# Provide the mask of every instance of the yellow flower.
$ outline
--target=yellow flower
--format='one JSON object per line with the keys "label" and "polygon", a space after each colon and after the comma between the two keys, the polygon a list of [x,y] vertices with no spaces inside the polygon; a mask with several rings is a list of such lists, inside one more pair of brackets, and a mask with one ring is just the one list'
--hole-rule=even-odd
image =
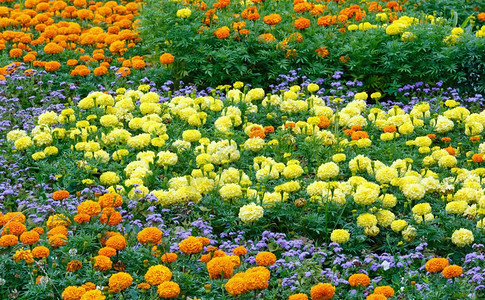
{"label": "yellow flower", "polygon": [[349,240],[350,236],[350,234],[347,230],[341,229],[337,229],[333,230],[330,237],[331,241],[336,243],[341,244],[345,243]]}
{"label": "yellow flower", "polygon": [[260,206],[255,204],[256,203],[250,203],[252,204],[245,205],[240,208],[239,214],[239,218],[245,223],[249,223],[254,222],[262,218],[264,213],[264,209]]}
{"label": "yellow flower", "polygon": [[462,228],[458,230],[455,230],[453,234],[451,239],[454,244],[460,247],[464,247],[473,243],[474,239],[473,233],[470,230]]}

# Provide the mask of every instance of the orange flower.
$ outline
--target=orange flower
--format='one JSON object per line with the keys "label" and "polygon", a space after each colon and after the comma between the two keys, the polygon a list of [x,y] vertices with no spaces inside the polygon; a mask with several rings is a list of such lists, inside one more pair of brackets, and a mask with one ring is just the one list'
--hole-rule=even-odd
{"label": "orange flower", "polygon": [[210,279],[223,278],[229,278],[233,275],[234,263],[231,257],[229,256],[224,256],[222,257],[216,257],[210,260],[207,264],[207,268],[209,275]]}
{"label": "orange flower", "polygon": [[132,276],[130,274],[123,272],[119,272],[117,273],[112,275],[109,279],[109,283],[110,291],[117,292],[119,292],[127,288],[132,284],[133,280]]}
{"label": "orange flower", "polygon": [[214,36],[215,36],[219,39],[224,39],[228,37],[229,37],[230,33],[230,29],[226,26],[224,26],[219,28],[214,31]]}
{"label": "orange flower", "polygon": [[330,120],[326,117],[322,115],[323,116],[319,116],[320,121],[318,125],[319,128],[324,129],[328,128],[330,125]]}
{"label": "orange flower", "polygon": [[473,162],[480,163],[484,161],[484,154],[482,153],[476,153],[478,154],[474,154],[472,157]]}
{"label": "orange flower", "polygon": [[49,61],[51,62],[47,62],[44,67],[46,71],[52,72],[58,70],[61,66],[61,64],[59,62],[55,61]]}
{"label": "orange flower", "polygon": [[0,247],[6,247],[13,246],[17,244],[18,244],[18,237],[14,235],[10,234],[6,235],[5,235],[1,237],[0,238]]}
{"label": "orange flower", "polygon": [[351,139],[354,140],[358,140],[366,138],[369,138],[369,134],[368,136],[367,132],[363,131],[356,131],[351,134]]}
{"label": "orange flower", "polygon": [[141,69],[145,68],[146,64],[144,60],[140,59],[136,59],[138,60],[133,60],[132,65],[134,69]]}
{"label": "orange flower", "polygon": [[88,200],[81,203],[77,206],[77,210],[78,214],[87,214],[91,216],[92,217],[98,215],[101,211],[101,207],[99,203],[91,200]]}
{"label": "orange flower", "polygon": [[141,244],[149,244],[147,243],[156,244],[154,245],[159,244],[163,235],[163,232],[159,229],[155,227],[147,227],[139,232],[137,236],[138,240]]}
{"label": "orange flower", "polygon": [[278,14],[271,14],[262,18],[265,24],[270,25],[276,25],[282,21],[281,16]]}
{"label": "orange flower", "polygon": [[431,139],[435,139],[436,137],[436,135],[434,134],[428,134],[427,137]]}
{"label": "orange flower", "polygon": [[16,236],[20,236],[22,234],[27,231],[26,226],[23,224],[19,222],[15,221],[11,221],[4,225],[4,227],[2,233],[2,235],[5,235],[12,234]]}
{"label": "orange flower", "polygon": [[290,295],[288,299],[289,300],[308,300],[308,296],[307,295],[302,293],[297,293],[299,294]]}
{"label": "orange flower", "polygon": [[117,75],[118,73],[121,77],[125,77],[128,76],[131,72],[130,68],[124,67],[119,68],[116,72]]}
{"label": "orange flower", "polygon": [[39,234],[37,232],[33,231],[29,231],[22,233],[20,236],[20,241],[24,244],[28,245],[32,245],[36,243],[40,238]]}
{"label": "orange flower", "polygon": [[52,196],[52,199],[58,201],[65,199],[69,197],[69,192],[65,190],[58,190],[60,191],[55,191]]}
{"label": "orange flower", "polygon": [[392,287],[388,286],[380,286],[375,288],[374,291],[375,294],[381,294],[385,296],[386,297],[390,297],[394,296],[395,291],[394,290]]}
{"label": "orange flower", "polygon": [[322,47],[315,50],[315,52],[316,52],[318,56],[323,58],[329,55],[329,49],[328,51],[327,47]]}
{"label": "orange flower", "polygon": [[46,247],[42,246],[38,246],[38,247],[33,248],[32,253],[35,258],[45,258],[49,256],[50,252],[50,250]]}
{"label": "orange flower", "polygon": [[246,26],[246,22],[235,22],[232,24],[232,28],[236,30],[240,30],[244,27]]}
{"label": "orange flower", "polygon": [[276,41],[276,38],[270,33],[265,33],[258,36],[258,41],[263,42],[271,42]]}
{"label": "orange flower", "polygon": [[385,300],[388,298],[385,295],[381,294],[377,294],[373,293],[375,294],[371,294],[366,297],[366,300]]}
{"label": "orange flower", "polygon": [[257,265],[258,264],[260,266],[269,266],[273,265],[276,261],[276,257],[273,253],[269,252],[262,252],[258,253],[255,259]]}
{"label": "orange flower", "polygon": [[310,27],[311,23],[309,19],[302,17],[301,17],[294,21],[294,25],[296,29],[305,29],[309,27]]}
{"label": "orange flower", "polygon": [[165,53],[160,56],[160,62],[164,65],[169,65],[173,63],[174,61],[174,56],[169,53]]}
{"label": "orange flower", "polygon": [[23,61],[26,63],[35,61],[36,57],[34,54],[30,53],[26,54],[23,58]]}
{"label": "orange flower", "polygon": [[350,285],[355,287],[356,286],[360,286],[364,287],[369,285],[370,281],[370,277],[364,274],[353,274],[355,275],[351,275],[348,280]]}
{"label": "orange flower", "polygon": [[195,237],[191,236],[188,237],[178,244],[179,248],[179,250],[185,254],[193,254],[198,253],[202,251],[203,246],[202,242]]}
{"label": "orange flower", "polygon": [[117,235],[110,237],[106,242],[106,246],[109,247],[113,248],[117,250],[121,250],[125,249],[127,245],[126,242],[125,238],[121,235]]}
{"label": "orange flower", "polygon": [[266,136],[263,130],[254,130],[256,131],[251,131],[250,135],[249,133],[249,138],[254,138],[258,137],[259,138],[264,139]]}
{"label": "orange flower", "polygon": [[454,156],[456,152],[454,148],[451,146],[448,147],[443,149],[446,150],[449,154]]}
{"label": "orange flower", "polygon": [[335,293],[335,287],[332,285],[328,283],[322,284],[323,283],[318,283],[318,284],[312,287],[310,292],[311,298],[313,300],[325,300],[332,299]]}
{"label": "orange flower", "polygon": [[431,258],[425,265],[425,267],[428,272],[433,273],[439,272],[449,265],[449,263],[448,259],[444,258]]}
{"label": "orange flower", "polygon": [[66,64],[69,66],[76,66],[78,64],[78,60],[74,59],[69,59]]}
{"label": "orange flower", "polygon": [[118,225],[122,221],[122,217],[120,213],[113,208],[111,207],[107,207],[103,209],[103,212],[99,220],[102,224],[106,224],[114,226]]}
{"label": "orange flower", "polygon": [[80,224],[89,222],[91,217],[90,215],[86,214],[76,214],[74,217],[74,221]]}
{"label": "orange flower", "polygon": [[210,240],[208,238],[204,237],[197,237],[198,240],[205,246],[209,245],[210,244]]}
{"label": "orange flower", "polygon": [[94,263],[93,268],[100,271],[106,271],[111,269],[112,267],[112,262],[110,258],[106,256],[100,255],[94,257]]}
{"label": "orange flower", "polygon": [[14,58],[21,57],[23,52],[23,50],[21,49],[15,48],[9,51],[9,53],[10,57]]}
{"label": "orange flower", "polygon": [[82,263],[78,260],[71,260],[67,265],[66,271],[69,272],[74,272],[81,269],[82,267]]}
{"label": "orange flower", "polygon": [[104,75],[108,73],[108,69],[104,66],[99,66],[101,67],[96,67],[93,72],[94,75],[99,76],[100,76]]}
{"label": "orange flower", "polygon": [[115,255],[116,255],[117,252],[116,249],[109,247],[104,247],[98,250],[98,255],[102,256],[111,257]]}
{"label": "orange flower", "polygon": [[247,249],[243,246],[239,246],[237,247],[232,251],[234,255],[241,256],[246,255],[247,253]]}
{"label": "orange flower", "polygon": [[273,133],[274,131],[274,127],[272,126],[265,126],[264,128],[264,132],[267,133]]}
{"label": "orange flower", "polygon": [[64,51],[64,48],[59,45],[55,43],[49,43],[45,46],[44,47],[44,52],[47,54],[56,54],[60,53]]}
{"label": "orange flower", "polygon": [[450,142],[451,140],[452,139],[448,137],[445,137],[441,138],[441,141],[446,142]]}
{"label": "orange flower", "polygon": [[443,269],[442,274],[444,277],[450,279],[462,275],[463,271],[462,267],[461,267],[457,265],[450,265],[452,266],[448,266]]}
{"label": "orange flower", "polygon": [[478,20],[483,21],[485,22],[485,12],[482,12],[477,15]]}
{"label": "orange flower", "polygon": [[331,25],[336,24],[337,20],[336,16],[333,16],[329,15],[327,16],[323,16],[318,18],[317,20],[317,24],[320,26],[322,26],[327,27]]}
{"label": "orange flower", "polygon": [[162,256],[161,258],[162,262],[167,263],[175,262],[176,261],[178,256],[177,255],[176,253],[167,253],[163,255]]}
{"label": "orange flower", "polygon": [[475,142],[480,140],[480,137],[478,136],[473,136],[469,138],[471,140],[469,141]]}
{"label": "orange flower", "polygon": [[54,247],[60,247],[66,245],[68,241],[67,236],[62,234],[55,234],[49,237],[49,245],[53,246]]}
{"label": "orange flower", "polygon": [[252,6],[243,10],[242,14],[241,12],[241,17],[244,19],[252,20],[254,21],[259,19],[260,17],[259,12],[258,14],[257,8],[256,6]]}

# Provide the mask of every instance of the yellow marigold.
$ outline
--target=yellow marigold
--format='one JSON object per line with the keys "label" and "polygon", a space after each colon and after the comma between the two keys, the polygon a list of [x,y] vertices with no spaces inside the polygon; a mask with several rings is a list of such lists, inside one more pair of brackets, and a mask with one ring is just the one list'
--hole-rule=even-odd
{"label": "yellow marigold", "polygon": [[106,242],[106,246],[113,248],[117,250],[121,250],[125,249],[127,245],[126,242],[125,238],[121,235],[117,235],[110,237]]}
{"label": "yellow marigold", "polygon": [[119,207],[122,205],[123,201],[122,196],[116,193],[109,193],[100,197],[98,202],[102,208],[107,207]]}
{"label": "yellow marigold", "polygon": [[38,247],[33,248],[32,253],[35,258],[45,258],[49,256],[50,252],[50,250],[46,247],[42,246],[38,246]]}
{"label": "yellow marigold", "polygon": [[325,300],[333,298],[333,297],[335,293],[335,287],[332,285],[328,283],[318,283],[317,285],[312,287],[310,292],[311,298],[313,300]]}
{"label": "yellow marigold", "polygon": [[348,281],[351,286],[360,286],[364,287],[369,285],[370,283],[370,277],[364,274],[354,274],[350,276]]}
{"label": "yellow marigold", "polygon": [[69,219],[69,218],[62,214],[57,214],[55,215],[49,216],[48,220],[47,221],[46,226],[50,229],[60,226],[69,227],[69,226],[71,222]]}
{"label": "yellow marigold", "polygon": [[119,292],[126,289],[127,288],[132,284],[133,280],[132,276],[130,274],[123,272],[119,272],[115,274],[114,274],[109,278],[109,282],[108,284],[110,288],[110,291],[117,292]]}
{"label": "yellow marigold", "polygon": [[457,265],[450,265],[452,266],[448,266],[443,269],[442,274],[444,277],[449,279],[452,278],[462,275],[463,271],[462,267],[461,267]]}
{"label": "yellow marigold", "polygon": [[172,272],[166,267],[162,265],[154,265],[156,266],[151,266],[146,273],[144,277],[146,281],[147,282],[152,285],[158,285],[162,283],[163,282],[170,281],[172,277]]}
{"label": "yellow marigold", "polygon": [[162,262],[167,263],[175,262],[176,261],[178,256],[177,255],[176,253],[167,253],[161,256],[161,258]]}
{"label": "yellow marigold", "polygon": [[336,243],[341,244],[345,243],[349,240],[350,236],[350,234],[347,230],[341,229],[337,229],[333,230],[330,237],[331,241]]}
{"label": "yellow marigold", "polygon": [[62,296],[63,300],[80,300],[83,295],[86,291],[83,287],[69,286],[63,291]]}
{"label": "yellow marigold", "polygon": [[69,197],[69,192],[65,190],[58,190],[60,191],[55,191],[52,196],[52,199],[58,201],[65,199]]}
{"label": "yellow marigold", "polygon": [[160,243],[163,233],[161,230],[155,227],[147,227],[139,232],[137,236],[138,240],[141,244],[146,244],[150,243],[155,244],[155,245]]}
{"label": "yellow marigold", "polygon": [[178,284],[172,281],[166,281],[159,285],[157,290],[158,296],[165,299],[172,298],[177,298],[180,293],[180,288]]}
{"label": "yellow marigold", "polygon": [[60,234],[55,234],[49,237],[49,245],[53,246],[54,247],[60,247],[66,245],[68,240],[66,235]]}
{"label": "yellow marigold", "polygon": [[210,260],[207,264],[207,268],[209,275],[210,279],[221,278],[222,275],[223,277],[224,278],[230,278],[233,274],[234,264],[232,259],[228,256],[224,256],[222,257],[216,257]]}
{"label": "yellow marigold", "polygon": [[276,261],[276,257],[273,253],[269,252],[262,252],[258,253],[255,259],[257,265],[258,264],[260,266],[269,266],[273,265]]}
{"label": "yellow marigold", "polygon": [[109,247],[103,247],[98,250],[98,255],[109,257],[115,256],[117,252],[116,249]]}
{"label": "yellow marigold", "polygon": [[459,230],[455,230],[453,234],[451,239],[454,244],[460,247],[464,247],[473,243],[474,239],[473,232],[467,229],[461,228]]}
{"label": "yellow marigold", "polygon": [[431,273],[441,272],[443,269],[449,265],[449,263],[448,259],[444,258],[433,258],[429,260],[425,265],[426,270]]}
{"label": "yellow marigold", "polygon": [[193,254],[198,253],[202,251],[203,245],[200,240],[193,236],[189,236],[189,237],[185,239],[181,242],[178,244],[179,248],[179,250],[185,254]]}
{"label": "yellow marigold", "polygon": [[14,261],[17,262],[24,259],[27,264],[31,264],[34,262],[34,258],[32,253],[31,250],[25,250],[22,248],[18,250],[17,250],[13,256]]}
{"label": "yellow marigold", "polygon": [[98,215],[101,211],[101,207],[99,203],[91,200],[88,200],[83,202],[77,206],[77,210],[78,214],[87,214],[91,216],[92,217]]}
{"label": "yellow marigold", "polygon": [[32,245],[36,243],[39,240],[40,236],[37,232],[32,230],[32,231],[25,232],[20,235],[20,240],[23,244],[28,245]]}
{"label": "yellow marigold", "polygon": [[246,281],[243,276],[236,276],[237,274],[235,276],[228,280],[224,287],[225,287],[225,289],[230,295],[235,296],[245,293],[247,291],[246,286]]}
{"label": "yellow marigold", "polygon": [[247,249],[243,246],[239,246],[235,248],[234,248],[232,252],[233,252],[233,254],[238,256],[242,256],[247,254]]}
{"label": "yellow marigold", "polygon": [[97,270],[102,271],[110,270],[112,267],[112,262],[110,258],[106,256],[102,255],[99,255],[94,257],[94,263],[93,268]]}
{"label": "yellow marigold", "polygon": [[297,293],[299,294],[296,294],[289,296],[288,300],[308,300],[308,296],[307,295],[302,293]]}
{"label": "yellow marigold", "polygon": [[394,290],[392,287],[388,286],[379,286],[374,289],[374,294],[381,294],[385,296],[386,297],[390,297],[394,296],[395,291]]}

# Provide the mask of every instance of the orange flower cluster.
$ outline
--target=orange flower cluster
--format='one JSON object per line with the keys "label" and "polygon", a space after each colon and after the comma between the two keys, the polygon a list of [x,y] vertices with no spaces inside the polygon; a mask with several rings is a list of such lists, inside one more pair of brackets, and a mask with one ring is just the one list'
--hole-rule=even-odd
{"label": "orange flower cluster", "polygon": [[243,272],[238,273],[228,280],[225,286],[226,291],[233,296],[235,296],[254,290],[262,290],[268,288],[269,284],[268,282],[271,275],[270,271],[266,267],[257,267],[251,268]]}
{"label": "orange flower cluster", "polygon": [[335,287],[332,285],[328,283],[322,284],[323,283],[318,283],[317,285],[312,287],[311,289],[310,296],[311,294],[311,299],[320,300],[327,300],[332,299],[335,293]]}
{"label": "orange flower cluster", "polygon": [[[85,52],[91,52],[93,57],[86,55],[87,59],[83,60],[86,64],[82,68],[72,71],[71,76],[88,76],[93,68],[97,70],[95,75],[100,76],[108,73],[109,66],[115,59],[98,54],[108,48],[114,56],[122,55],[130,48],[140,41],[136,31],[137,25],[134,19],[138,15],[139,0],[133,0],[120,5],[115,1],[98,2],[81,0],[67,1],[52,1],[26,0],[23,6],[17,5],[12,8],[5,6],[0,6],[0,27],[3,31],[0,35],[0,50],[8,51],[11,58],[20,59],[34,67],[45,68],[49,73],[61,69],[63,65],[73,66],[78,64],[68,64],[67,60],[78,60]],[[65,62],[58,56],[66,50],[74,50],[76,57],[69,57]],[[135,68],[141,69],[145,67],[143,59],[137,61]]]}

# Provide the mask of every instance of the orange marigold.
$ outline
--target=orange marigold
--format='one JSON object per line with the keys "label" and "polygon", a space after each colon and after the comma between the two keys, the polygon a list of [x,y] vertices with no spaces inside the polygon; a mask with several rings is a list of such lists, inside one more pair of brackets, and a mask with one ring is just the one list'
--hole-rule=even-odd
{"label": "orange marigold", "polygon": [[366,300],[387,300],[387,297],[385,295],[381,294],[377,294],[373,293],[375,294],[371,294],[366,297]]}
{"label": "orange marigold", "polygon": [[299,294],[296,294],[289,296],[288,300],[308,300],[308,296],[307,295],[302,293],[297,293]]}
{"label": "orange marigold", "polygon": [[150,243],[155,245],[160,243],[161,240],[163,235],[163,231],[155,227],[147,227],[139,232],[137,236],[138,240],[141,244],[146,244]]}
{"label": "orange marigold", "polygon": [[370,277],[365,274],[354,274],[350,276],[348,281],[351,286],[360,286],[364,287],[369,285],[370,283]]}
{"label": "orange marigold", "polygon": [[454,156],[456,153],[456,149],[451,146],[449,146],[446,148],[443,149],[446,150],[449,154]]}
{"label": "orange marigold", "polygon": [[226,26],[224,26],[219,28],[214,31],[214,36],[215,36],[219,39],[224,39],[228,37],[229,37],[230,33],[230,29]]}
{"label": "orange marigold", "polygon": [[103,212],[100,218],[100,222],[103,224],[106,224],[114,226],[118,225],[122,221],[122,217],[120,213],[113,208],[111,207],[107,207],[103,209]]}
{"label": "orange marigold", "polygon": [[483,21],[485,22],[485,12],[482,12],[477,15],[478,20]]}
{"label": "orange marigold", "polygon": [[480,140],[480,137],[478,136],[473,136],[469,138],[471,140],[469,141],[475,142]]}
{"label": "orange marigold", "polygon": [[14,48],[15,49],[11,49],[9,52],[10,57],[15,58],[22,56],[23,52],[23,50],[22,49]]}
{"label": "orange marigold", "polygon": [[99,203],[91,200],[88,200],[81,203],[77,206],[77,210],[78,214],[86,214],[92,217],[98,215],[101,211],[101,207]]}
{"label": "orange marigold", "polygon": [[162,265],[154,265],[156,266],[151,266],[147,271],[144,277],[146,282],[147,282],[152,285],[158,285],[164,282],[169,281],[170,281],[172,277],[172,273],[169,268],[166,267]]}
{"label": "orange marigold", "polygon": [[177,298],[180,293],[180,288],[178,284],[174,282],[170,281],[166,281],[168,282],[164,282],[158,286],[157,291],[159,297],[167,299],[170,298]]}
{"label": "orange marigold", "polygon": [[69,272],[74,272],[81,269],[82,267],[82,263],[78,260],[72,260],[67,264],[66,271]]}
{"label": "orange marigold", "polygon": [[328,51],[327,47],[322,47],[317,49],[314,51],[318,54],[316,55],[323,58],[329,55],[329,49]]}
{"label": "orange marigold", "polygon": [[48,242],[49,240],[49,245],[53,246],[54,247],[60,247],[66,245],[68,241],[67,236],[62,234],[57,234],[50,236]]}
{"label": "orange marigold", "polygon": [[147,283],[143,282],[144,283],[140,283],[137,285],[137,289],[143,290],[147,290],[151,288],[151,285]]}
{"label": "orange marigold", "polygon": [[176,253],[165,253],[167,254],[163,254],[161,257],[162,262],[167,263],[175,262],[176,261],[178,256],[177,255]]}
{"label": "orange marigold", "polygon": [[356,131],[351,134],[351,139],[354,140],[358,140],[366,138],[369,138],[369,136],[367,132],[363,131]]}
{"label": "orange marigold", "polygon": [[86,223],[90,221],[91,216],[87,214],[76,214],[74,217],[74,221],[81,224],[84,223]]}
{"label": "orange marigold", "polygon": [[446,142],[450,142],[451,140],[452,139],[448,137],[445,137],[441,138],[441,141]]}
{"label": "orange marigold", "polygon": [[58,201],[68,198],[70,195],[68,191],[64,190],[57,190],[59,191],[55,191],[52,195],[52,199]]}
{"label": "orange marigold", "polygon": [[189,237],[185,239],[181,242],[178,244],[179,248],[179,250],[185,254],[193,254],[198,253],[202,251],[203,245],[200,240],[199,241],[196,237],[190,236]]}
{"label": "orange marigold", "polygon": [[102,255],[98,255],[93,258],[94,259],[94,263],[93,268],[100,271],[106,271],[111,269],[112,267],[112,262],[110,258],[106,256]]}
{"label": "orange marigold", "polygon": [[228,256],[224,256],[222,257],[216,257],[210,260],[207,264],[207,268],[209,275],[211,279],[221,278],[221,276],[226,279],[231,277],[233,275],[234,265],[233,260]]}
{"label": "orange marigold", "polygon": [[56,54],[60,53],[64,51],[64,48],[59,45],[56,43],[49,43],[44,46],[44,52],[47,54]]}
{"label": "orange marigold", "polygon": [[478,154],[474,154],[472,157],[473,162],[480,163],[484,161],[484,154],[482,153],[476,153]]}
{"label": "orange marigold", "polygon": [[111,257],[115,255],[116,255],[117,252],[116,249],[115,249],[111,247],[103,247],[98,250],[98,255],[106,256],[107,257]]}
{"label": "orange marigold", "polygon": [[4,225],[10,221],[16,221],[24,224],[26,219],[25,215],[23,213],[19,212],[10,212],[6,214],[1,218],[0,219],[0,225]]}
{"label": "orange marigold", "polygon": [[228,280],[226,284],[224,286],[225,289],[230,295],[235,296],[245,293],[247,291],[245,278],[244,273],[238,273]]}
{"label": "orange marigold", "polygon": [[393,125],[389,125],[391,126],[385,126],[384,128],[384,132],[388,133],[392,133],[397,131],[397,127]]}
{"label": "orange marigold", "polygon": [[269,266],[273,265],[276,261],[276,257],[273,253],[269,252],[262,252],[258,253],[255,259],[257,265],[258,264],[260,266]]}
{"label": "orange marigold", "polygon": [[11,234],[12,234],[16,236],[20,236],[22,234],[27,231],[26,226],[23,224],[19,222],[15,221],[11,221],[4,225],[3,232],[2,230],[2,235]]}
{"label": "orange marigold", "polygon": [[294,21],[294,25],[296,29],[304,29],[309,28],[311,24],[310,20],[304,17],[301,17]]}
{"label": "orange marigold", "polygon": [[127,245],[126,242],[125,238],[121,235],[117,235],[110,237],[106,242],[106,246],[109,247],[113,248],[117,250],[121,250],[125,249]]}
{"label": "orange marigold", "polygon": [[169,65],[173,63],[174,61],[174,56],[172,54],[168,53],[165,53],[160,56],[160,62],[164,65]]}
{"label": "orange marigold", "polygon": [[63,300],[80,300],[82,296],[86,291],[84,288],[80,287],[73,286],[69,286],[63,291],[62,296]]}
{"label": "orange marigold", "polygon": [[270,15],[263,17],[263,21],[268,25],[276,25],[281,22],[282,19],[280,15],[278,14],[270,14]]}
{"label": "orange marigold", "polygon": [[247,249],[243,246],[239,246],[235,248],[234,248],[232,252],[233,252],[233,254],[238,256],[242,256],[247,254]]}
{"label": "orange marigold", "polygon": [[38,246],[38,247],[33,248],[32,253],[35,258],[45,258],[49,256],[50,252],[50,250],[46,247],[42,246]]}
{"label": "orange marigold", "polygon": [[108,284],[110,288],[110,291],[117,292],[119,292],[126,289],[127,288],[132,284],[133,280],[132,276],[130,274],[123,272],[118,272],[118,273],[111,275],[110,279]]}
{"label": "orange marigold", "polygon": [[40,238],[40,236],[36,231],[30,230],[32,231],[25,232],[20,235],[20,241],[24,244],[28,245],[32,245],[36,243]]}
{"label": "orange marigold", "polygon": [[310,292],[311,298],[313,300],[325,300],[333,298],[333,297],[335,293],[335,287],[332,285],[328,283],[318,283],[317,285],[312,287]]}
{"label": "orange marigold", "polygon": [[463,271],[462,267],[461,267],[457,265],[451,265],[446,267],[445,267],[442,272],[442,275],[446,278],[450,279],[462,275]]}
{"label": "orange marigold", "polygon": [[55,61],[52,61],[45,63],[44,68],[47,71],[52,72],[58,70],[61,66],[61,64],[59,62]]}
{"label": "orange marigold", "polygon": [[18,237],[14,235],[10,234],[6,235],[5,235],[1,237],[0,238],[0,247],[6,247],[13,246],[17,244],[18,244]]}
{"label": "orange marigold", "polygon": [[394,296],[395,291],[394,290],[392,287],[388,286],[379,286],[374,289],[374,294],[381,294],[385,296],[386,297],[390,297]]}

